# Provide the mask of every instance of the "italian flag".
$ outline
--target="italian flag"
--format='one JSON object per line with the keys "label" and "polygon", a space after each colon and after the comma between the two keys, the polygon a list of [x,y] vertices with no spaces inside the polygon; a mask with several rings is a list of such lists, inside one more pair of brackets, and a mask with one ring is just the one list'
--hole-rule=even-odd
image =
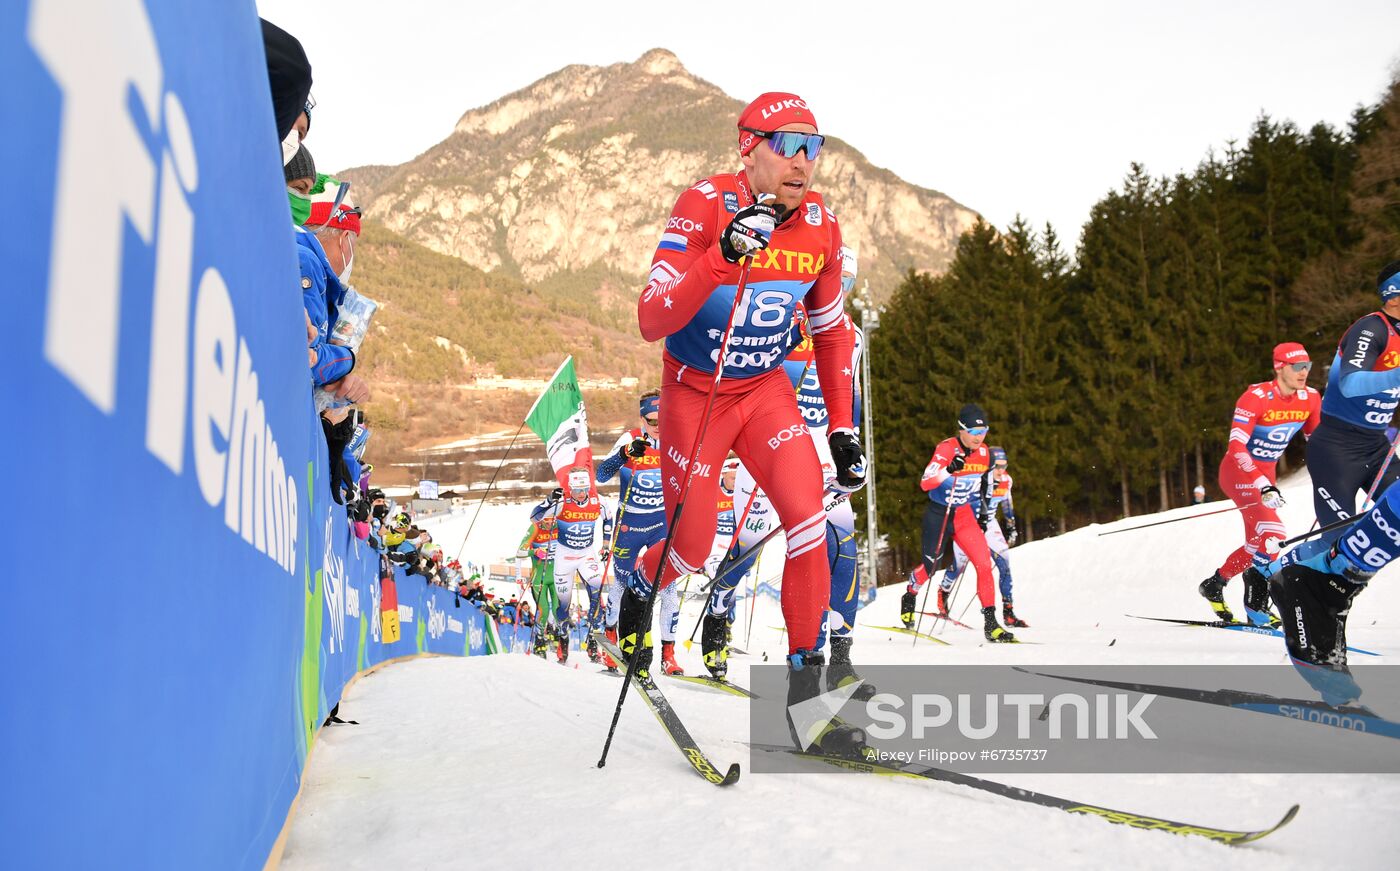
{"label": "italian flag", "polygon": [[567,489],[568,470],[576,466],[585,466],[589,472],[591,489],[593,478],[593,460],[588,435],[584,404],[571,355],[563,362],[529,412],[526,421],[533,432],[544,442],[552,468],[561,486]]}

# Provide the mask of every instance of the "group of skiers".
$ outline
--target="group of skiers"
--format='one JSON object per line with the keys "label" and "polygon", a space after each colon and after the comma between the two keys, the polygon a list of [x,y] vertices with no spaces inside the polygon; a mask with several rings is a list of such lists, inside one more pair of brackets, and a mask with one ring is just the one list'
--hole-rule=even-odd
{"label": "group of skiers", "polygon": [[[1274,380],[1250,385],[1236,402],[1227,452],[1220,469],[1220,487],[1240,506],[1246,540],[1199,589],[1222,622],[1235,619],[1222,595],[1229,578],[1243,573],[1245,614],[1250,623],[1281,628],[1294,666],[1334,705],[1352,701],[1360,695],[1347,666],[1346,625],[1351,603],[1377,571],[1400,555],[1400,489],[1391,486],[1400,474],[1400,464],[1393,463],[1397,435],[1392,421],[1400,393],[1400,260],[1386,264],[1376,279],[1381,308],[1357,320],[1343,334],[1329,370],[1327,390],[1323,395],[1305,385],[1312,363],[1302,344],[1282,343],[1273,350]],[[1285,503],[1276,483],[1275,465],[1299,430],[1308,440],[1306,454],[1313,490],[1316,536],[1280,554],[1287,533],[1277,511]]]}
{"label": "group of skiers", "polygon": [[[578,576],[590,593],[589,622],[613,649],[635,659],[638,675],[647,680],[652,658],[652,599],[661,601],[662,670],[679,674],[674,647],[681,578],[713,579],[701,626],[703,665],[711,678],[724,680],[737,591],[761,544],[779,526],[787,538],[780,599],[788,638],[789,706],[857,677],[849,659],[858,586],[850,493],[864,485],[865,461],[855,429],[859,399],[854,380],[863,339],[843,308],[856,271],[855,254],[843,245],[836,216],[809,184],[825,140],[810,109],[797,94],[764,93],[742,111],[736,128],[741,171],[710,176],[682,192],[662,232],[637,309],[641,333],[649,341],[664,340],[662,386],[639,399],[640,425],[623,433],[591,479],[583,466],[532,512],[533,528],[522,548],[535,558],[537,579],[552,569],[554,599],[541,598],[542,622],[551,610],[557,637],[567,638],[569,591]],[[1397,261],[1380,274],[1381,310],[1358,321],[1341,341],[1325,397],[1306,385],[1311,363],[1302,344],[1282,343],[1273,351],[1275,379],[1250,386],[1238,401],[1219,485],[1241,507],[1246,539],[1199,588],[1220,620],[1234,620],[1221,592],[1231,576],[1245,574],[1245,613],[1251,622],[1278,625],[1268,599],[1281,609],[1289,651],[1299,663],[1345,677],[1345,620],[1349,603],[1373,572],[1400,552],[1400,491],[1385,489],[1400,473],[1388,428],[1400,393],[1400,266]],[[949,619],[948,605],[961,573],[972,566],[987,641],[1015,642],[1011,629],[1027,626],[1014,612],[1009,548],[1017,538],[1007,451],[988,442],[990,426],[983,408],[969,402],[958,413],[957,432],[937,445],[919,483],[929,498],[923,517],[922,562],[911,574],[899,609],[905,628],[914,629],[918,592],[951,553],[933,616]],[[1379,502],[1364,518],[1280,555],[1277,544],[1285,538],[1274,465],[1300,429],[1308,437],[1318,519],[1323,524],[1354,514],[1356,492],[1367,487]],[[792,727],[806,744],[841,753],[860,743],[859,731],[837,720]],[[616,477],[622,491],[610,553],[601,558],[607,515],[595,487]],[[589,653],[613,668],[618,664],[590,636]],[[1002,593],[1001,622],[996,618],[996,576]],[[608,560],[613,581],[603,588]]]}

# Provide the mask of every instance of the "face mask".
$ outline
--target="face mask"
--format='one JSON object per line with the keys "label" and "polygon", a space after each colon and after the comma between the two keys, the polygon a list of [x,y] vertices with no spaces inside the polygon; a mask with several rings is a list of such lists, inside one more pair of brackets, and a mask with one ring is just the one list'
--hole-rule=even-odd
{"label": "face mask", "polygon": [[298,225],[304,225],[310,216],[311,203],[309,198],[288,187],[287,194],[292,216],[294,223]]}
{"label": "face mask", "polygon": [[290,161],[296,153],[300,146],[300,138],[295,126],[281,142],[282,158],[282,165],[285,167]]}
{"label": "face mask", "polygon": [[351,275],[352,271],[354,256],[353,248],[343,270],[337,277],[342,284],[348,286],[349,279]]}

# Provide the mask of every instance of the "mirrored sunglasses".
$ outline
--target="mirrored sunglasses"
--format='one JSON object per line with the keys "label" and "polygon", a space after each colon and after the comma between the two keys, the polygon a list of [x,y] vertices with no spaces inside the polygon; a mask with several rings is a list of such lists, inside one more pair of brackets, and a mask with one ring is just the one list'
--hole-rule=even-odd
{"label": "mirrored sunglasses", "polygon": [[792,158],[800,151],[805,151],[809,160],[817,160],[826,138],[819,134],[810,134],[793,131],[764,131],[747,127],[741,127],[744,131],[752,133],[767,140],[771,149],[784,158]]}

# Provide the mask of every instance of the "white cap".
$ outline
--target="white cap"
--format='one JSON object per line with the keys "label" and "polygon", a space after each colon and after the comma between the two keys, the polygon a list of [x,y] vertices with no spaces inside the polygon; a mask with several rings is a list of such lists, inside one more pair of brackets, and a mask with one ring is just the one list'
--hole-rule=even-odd
{"label": "white cap", "polygon": [[587,471],[582,469],[575,469],[568,474],[568,484],[571,490],[586,490],[590,489],[590,480]]}

